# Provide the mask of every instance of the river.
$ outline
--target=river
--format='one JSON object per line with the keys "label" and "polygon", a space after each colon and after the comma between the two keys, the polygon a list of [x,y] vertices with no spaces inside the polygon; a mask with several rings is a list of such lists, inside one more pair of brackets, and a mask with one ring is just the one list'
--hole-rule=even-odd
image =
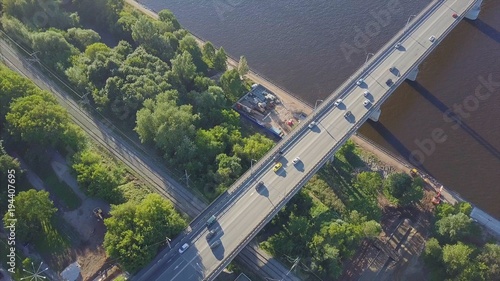
{"label": "river", "polygon": [[[500,106],[500,0],[485,0],[478,21],[465,20],[446,37],[422,65],[416,82],[403,83],[382,107],[382,113],[379,123],[368,122],[359,129],[361,133],[377,143],[415,163],[447,187],[495,217],[500,219]],[[397,0],[350,1],[328,0],[305,1],[301,0],[277,0],[273,1],[255,0],[140,0],[144,5],[156,11],[166,8],[172,10],[183,26],[200,37],[224,48],[234,58],[244,54],[252,69],[311,104],[326,97],[332,92],[376,51],[431,1]],[[438,143],[432,140],[432,136],[437,133],[445,135],[445,141]],[[460,116],[460,125],[452,120],[450,112]]]}

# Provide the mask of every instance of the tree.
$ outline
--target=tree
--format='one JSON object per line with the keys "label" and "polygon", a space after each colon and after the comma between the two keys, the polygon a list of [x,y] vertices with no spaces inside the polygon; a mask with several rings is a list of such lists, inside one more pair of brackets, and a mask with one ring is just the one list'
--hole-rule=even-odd
{"label": "tree", "polygon": [[38,57],[43,61],[60,71],[64,71],[69,65],[69,58],[73,55],[77,54],[79,52],[69,43],[68,43],[62,34],[58,32],[51,30],[47,30],[49,31],[35,33],[32,35],[33,49],[39,52]]}
{"label": "tree", "polygon": [[202,51],[203,59],[206,64],[211,68],[214,68],[214,63],[216,55],[216,50],[212,43],[210,42],[206,42],[203,46]]}
{"label": "tree", "polygon": [[357,189],[364,191],[370,195],[377,195],[380,191],[382,187],[382,178],[380,174],[376,172],[360,172],[356,177],[354,181],[353,186]]}
{"label": "tree", "polygon": [[98,43],[101,39],[100,35],[96,32],[94,30],[88,29],[75,28],[71,28],[67,30],[66,37],[67,41],[72,44],[76,47],[81,51],[83,52],[89,46],[95,43]]}
{"label": "tree", "polygon": [[249,67],[246,58],[243,56],[241,56],[238,65],[238,73],[239,73],[241,77],[243,77],[248,73],[249,69]]}
{"label": "tree", "polygon": [[431,265],[436,266],[442,262],[442,248],[439,243],[439,241],[435,238],[431,238],[426,242],[424,254],[424,258],[427,263],[427,264]]}
{"label": "tree", "polygon": [[175,210],[170,202],[162,198],[157,194],[149,194],[138,204],[131,202],[119,205],[112,206],[110,218],[104,220],[107,230],[104,240],[104,246],[108,255],[117,260],[130,272],[134,272],[148,263],[153,259],[158,249],[166,239],[166,237],[173,238],[186,226],[186,222],[182,218]]}
{"label": "tree", "polygon": [[[8,15],[4,15],[0,18],[0,22],[4,31],[15,40],[25,46],[31,47],[32,45],[31,34],[27,27],[23,23],[17,19]],[[1,1],[0,4],[1,6]]]}
{"label": "tree", "polygon": [[216,156],[216,161],[218,166],[217,175],[216,177],[219,183],[220,183],[227,187],[241,174],[242,170],[241,163],[241,159],[236,156],[229,156],[223,153]]}
{"label": "tree", "polygon": [[179,41],[179,47],[178,51],[181,53],[183,52],[187,52],[191,55],[192,59],[193,62],[196,67],[197,72],[202,73],[206,73],[208,69],[208,65],[204,62],[202,52],[195,38],[191,35],[186,35],[183,39]]}
{"label": "tree", "polygon": [[442,236],[453,241],[457,241],[465,237],[470,234],[471,230],[472,223],[472,219],[466,215],[462,213],[457,214],[448,216],[443,218],[436,222],[436,228],[438,233]]}
{"label": "tree", "polygon": [[270,139],[261,134],[257,133],[245,138],[243,138],[240,144],[235,144],[233,147],[234,154],[250,163],[251,160],[254,159],[256,160],[261,158],[268,151],[274,146],[274,142]]}
{"label": "tree", "polygon": [[7,127],[10,134],[17,140],[23,141],[30,145],[39,145],[43,147],[53,147],[66,141],[64,135],[69,123],[69,117],[65,109],[60,106],[52,95],[47,92],[41,92],[38,94],[19,98],[11,103],[10,110],[6,115]]}
{"label": "tree", "polygon": [[227,70],[227,56],[223,48],[222,47],[218,50],[217,51],[213,60],[213,67],[216,71],[223,72]]}
{"label": "tree", "polygon": [[113,204],[118,204],[124,201],[123,195],[121,193],[118,189],[122,175],[121,171],[111,165],[105,165],[103,157],[96,152],[90,150],[86,150],[75,156],[74,164],[72,166],[75,171],[76,171],[78,184],[88,195],[101,198]]}
{"label": "tree", "polygon": [[175,30],[177,30],[181,28],[180,24],[179,23],[172,12],[171,11],[167,9],[162,9],[158,14],[160,20],[167,23],[171,24]]}
{"label": "tree", "polygon": [[124,4],[124,0],[73,0],[73,4],[74,4],[79,14],[84,19],[88,22],[92,22],[99,26],[104,25],[112,31],[119,18],[119,13],[123,10]]}
{"label": "tree", "polygon": [[179,87],[177,88],[184,87],[191,85],[196,74],[196,67],[193,62],[192,57],[190,53],[185,50],[183,53],[176,56],[176,58],[171,60],[172,66],[172,76],[176,78],[177,83],[171,83]]}
{"label": "tree", "polygon": [[408,175],[404,173],[394,173],[389,176],[384,183],[384,187],[386,194],[395,204],[404,206],[412,203],[419,200],[423,197],[423,187],[422,189],[423,181],[419,178],[414,180]]}
{"label": "tree", "polygon": [[169,161],[179,161],[183,160],[175,157],[177,149],[185,139],[185,136],[192,138],[195,134],[195,128],[193,124],[199,117],[197,114],[192,114],[192,107],[188,105],[177,106],[175,97],[172,92],[163,93],[157,96],[156,101],[150,100],[146,100],[142,109],[137,112],[136,128],[134,129],[139,135],[142,142],[154,141],[157,147],[161,149],[164,153],[164,157]]}
{"label": "tree", "polygon": [[9,109],[11,102],[17,98],[32,95],[39,92],[39,89],[35,87],[33,83],[29,80],[23,77],[11,70],[5,66],[0,64],[0,123],[2,123]]}
{"label": "tree", "polygon": [[153,20],[143,15],[142,14],[132,27],[132,37],[134,41],[142,46],[150,53],[160,58],[165,61],[169,61],[174,56],[175,48],[173,44],[174,40],[172,32],[174,31],[173,25],[157,20]]}
{"label": "tree", "polygon": [[224,92],[228,100],[234,103],[244,94],[247,90],[241,79],[239,74],[237,70],[234,69],[226,71],[221,77],[220,80],[220,85]]}
{"label": "tree", "polygon": [[472,248],[460,242],[458,244],[452,245],[445,245],[443,248],[443,261],[445,265],[447,273],[451,275],[455,276],[464,270],[470,262],[469,256],[472,254],[473,250]]}
{"label": "tree", "polygon": [[4,226],[8,227],[12,223],[11,219],[17,220],[15,224],[16,238],[24,242],[32,242],[39,238],[40,233],[43,233],[43,224],[51,223],[49,222],[57,210],[54,206],[52,201],[49,198],[49,193],[45,191],[38,191],[31,189],[27,191],[21,192],[15,197],[14,205],[15,207],[15,212],[7,212],[4,217]]}
{"label": "tree", "polygon": [[478,255],[477,260],[487,266],[487,270],[486,268],[485,273],[486,280],[500,280],[500,245],[496,244],[486,244],[483,248],[481,253]]}

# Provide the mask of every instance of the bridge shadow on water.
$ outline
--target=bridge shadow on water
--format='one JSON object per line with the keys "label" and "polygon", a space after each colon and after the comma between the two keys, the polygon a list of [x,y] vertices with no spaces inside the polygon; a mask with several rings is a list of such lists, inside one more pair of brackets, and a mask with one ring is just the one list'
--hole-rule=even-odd
{"label": "bridge shadow on water", "polygon": [[[385,141],[391,145],[405,160],[410,162],[409,160],[411,155],[411,151],[394,135],[391,131],[380,122],[374,122],[369,119],[366,123],[368,124],[383,137]],[[423,171],[432,177],[434,176],[422,165],[418,165],[417,168]],[[413,166],[417,163],[412,163]]]}
{"label": "bridge shadow on water", "polygon": [[479,19],[473,20],[467,20],[465,21],[476,28],[484,34],[492,39],[498,43],[500,43],[500,32],[496,29],[478,18]]}
{"label": "bridge shadow on water", "polygon": [[[438,109],[444,114],[448,116],[450,119],[454,120],[454,124],[452,126],[456,124],[465,132],[469,135],[475,140],[496,158],[500,159],[500,151],[496,148],[473,129],[463,121],[463,119],[457,114],[452,111],[452,109],[445,104],[438,98],[429,91],[421,84],[415,81],[408,81],[408,84],[412,87],[433,105]],[[454,129],[457,127],[451,127]]]}

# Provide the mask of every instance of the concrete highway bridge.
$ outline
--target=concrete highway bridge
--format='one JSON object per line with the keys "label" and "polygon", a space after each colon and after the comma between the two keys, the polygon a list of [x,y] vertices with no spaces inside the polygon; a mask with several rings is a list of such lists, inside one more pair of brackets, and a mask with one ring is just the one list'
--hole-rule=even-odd
{"label": "concrete highway bridge", "polygon": [[[383,103],[405,79],[416,80],[419,65],[464,17],[473,20],[478,17],[482,0],[438,0],[432,2],[352,76],[315,109],[314,113],[264,157],[240,178],[227,192],[222,195],[190,224],[188,228],[176,240],[171,242],[172,249],[161,254],[146,268],[133,277],[135,281],[172,281],[213,280],[246,245],[325,163],[332,160],[335,153],[368,118],[377,121],[381,113],[379,108]],[[276,156],[282,166],[274,172]],[[206,223],[212,216],[216,219],[208,227]],[[295,164],[291,162],[297,157],[301,159]],[[282,280],[290,280],[289,276],[282,276]],[[189,248],[180,250],[185,243]],[[208,235],[211,230],[215,230],[215,234]]]}

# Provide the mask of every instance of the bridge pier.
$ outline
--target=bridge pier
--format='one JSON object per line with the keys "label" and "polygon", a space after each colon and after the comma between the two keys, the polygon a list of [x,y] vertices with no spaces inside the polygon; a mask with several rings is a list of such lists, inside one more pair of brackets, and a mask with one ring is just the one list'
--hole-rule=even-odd
{"label": "bridge pier", "polygon": [[466,18],[470,20],[475,20],[478,18],[483,0],[478,0],[480,1],[477,1],[473,8],[465,15],[465,19]]}
{"label": "bridge pier", "polygon": [[381,114],[381,109],[378,107],[374,109],[369,117],[372,121],[377,122],[379,121],[379,118]]}
{"label": "bridge pier", "polygon": [[416,67],[412,70],[410,72],[406,78],[407,79],[413,81],[415,81],[419,72],[418,66]]}

